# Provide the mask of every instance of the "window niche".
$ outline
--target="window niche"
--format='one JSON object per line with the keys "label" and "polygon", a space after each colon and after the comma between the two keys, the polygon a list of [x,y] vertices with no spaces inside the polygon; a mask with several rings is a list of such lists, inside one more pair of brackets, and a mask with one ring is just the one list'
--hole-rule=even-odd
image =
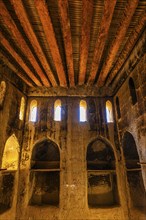
{"label": "window niche", "polygon": [[137,102],[137,96],[135,87],[133,79],[130,77],[129,82],[129,88],[132,102],[132,103],[134,106]]}
{"label": "window niche", "polygon": [[29,204],[32,205],[49,205],[58,206],[59,204],[59,200],[60,180],[60,154],[59,149],[55,142],[52,141],[48,139],[46,139],[36,144],[35,145],[33,149],[31,161],[30,180],[30,184],[31,184],[30,188],[31,196]]}
{"label": "window niche", "polygon": [[123,151],[125,159],[125,163],[127,171],[127,176],[129,187],[131,199],[134,207],[141,210],[146,208],[146,197],[143,180],[142,176],[141,169],[138,152],[137,151],[137,147],[134,139],[131,133],[130,133],[126,131],[124,134],[123,139]]}
{"label": "window niche", "polygon": [[57,121],[61,121],[61,99],[60,101],[59,99],[55,101],[54,106],[54,120]]}
{"label": "window niche", "polygon": [[24,118],[25,106],[25,100],[23,96],[21,99],[20,107],[19,118],[22,122]]}
{"label": "window niche", "polygon": [[113,117],[113,109],[111,101],[107,100],[106,103],[106,119],[107,123],[113,123],[114,122]]}
{"label": "window niche", "polygon": [[4,149],[2,160],[2,165],[0,171],[1,171],[0,180],[0,214],[6,211],[12,207],[13,198],[14,194],[14,189],[16,174],[16,172],[18,168],[19,152],[19,148],[20,150],[19,144],[15,135],[13,133],[7,140]]}
{"label": "window niche", "polygon": [[29,117],[29,121],[32,122],[36,122],[37,118],[37,101],[36,100],[32,100],[30,104],[30,108]]}
{"label": "window niche", "polygon": [[114,154],[110,146],[107,145],[103,140],[97,139],[96,140],[89,144],[87,148],[87,154],[86,158],[87,162],[87,168],[88,188],[88,205],[91,207],[99,207],[112,206],[118,204],[119,201],[118,194],[116,176],[115,165],[115,161]]}
{"label": "window niche", "polygon": [[80,102],[79,109],[79,121],[82,122],[86,122],[87,120],[87,104],[85,100],[81,100]]}

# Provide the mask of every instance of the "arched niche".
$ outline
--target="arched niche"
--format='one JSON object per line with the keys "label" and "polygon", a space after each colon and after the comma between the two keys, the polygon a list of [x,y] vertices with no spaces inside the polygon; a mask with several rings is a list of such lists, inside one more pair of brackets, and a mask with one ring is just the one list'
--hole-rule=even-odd
{"label": "arched niche", "polygon": [[126,131],[123,136],[123,142],[122,140],[124,159],[125,157],[125,162],[127,173],[127,178],[129,186],[130,193],[132,204],[133,202],[133,206],[141,209],[141,208],[146,206],[146,196],[142,177],[141,168],[140,164],[139,157],[136,144],[133,136],[130,132]]}
{"label": "arched niche", "polygon": [[60,152],[58,147],[56,143],[51,140],[47,139],[43,139],[45,140],[40,141],[35,144],[32,152],[31,163],[31,172],[30,177],[31,191],[32,193],[30,201],[30,205],[44,205],[46,204],[58,206],[59,204],[59,199],[60,179]]}
{"label": "arched niche", "polygon": [[86,122],[87,120],[87,104],[85,100],[81,100],[80,102],[79,109],[79,121],[82,122]]}
{"label": "arched niche", "polygon": [[54,120],[57,121],[61,121],[61,100],[57,99],[54,104]]}
{"label": "arched niche", "polygon": [[0,179],[0,214],[6,211],[11,208],[13,200],[14,194],[14,188],[15,184],[16,172],[18,168],[19,152],[20,149],[18,141],[15,135],[16,134],[12,134],[7,140],[5,144],[2,160],[1,172]]}
{"label": "arched niche", "polygon": [[115,164],[115,159],[113,151],[111,147],[104,140],[100,139],[96,139],[89,144],[87,148],[87,153],[86,157],[87,163],[87,167],[88,187],[88,203],[90,207],[108,206],[112,206],[119,203],[116,177]]}

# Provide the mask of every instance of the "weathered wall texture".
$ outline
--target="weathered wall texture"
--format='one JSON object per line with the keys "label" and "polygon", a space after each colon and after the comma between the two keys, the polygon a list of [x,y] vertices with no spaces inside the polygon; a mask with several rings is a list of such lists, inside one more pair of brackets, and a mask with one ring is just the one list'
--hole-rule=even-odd
{"label": "weathered wall texture", "polygon": [[[126,142],[124,142],[124,134],[128,134],[129,138],[131,138],[131,141],[127,139],[128,147],[128,151],[131,152],[132,150],[132,142],[134,142],[138,153],[137,157],[140,163],[141,164],[137,164],[132,168],[137,168],[137,171],[133,172],[127,172],[127,180],[128,184],[127,187],[129,191],[129,203],[130,203],[132,219],[138,219],[137,215],[141,216],[142,212],[146,214],[146,209],[141,210],[141,215],[137,213],[139,208],[136,208],[141,202],[146,203],[146,197],[144,187],[146,190],[146,71],[145,67],[146,59],[146,54],[143,57],[134,69],[129,75],[129,76],[125,82],[121,87],[117,93],[114,98],[115,110],[116,108],[116,100],[118,96],[119,102],[119,106],[121,115],[118,119],[118,114],[116,113],[117,126],[123,158],[124,158],[125,164],[127,163],[123,148],[125,147]],[[130,92],[129,85],[129,81],[130,77],[132,78],[135,86],[136,96],[137,94],[137,100],[135,104],[132,103],[132,98]],[[141,175],[141,171],[138,171],[140,167],[142,171],[142,178]],[[137,198],[140,197],[140,201],[139,198]],[[132,158],[135,159],[137,158]]]}

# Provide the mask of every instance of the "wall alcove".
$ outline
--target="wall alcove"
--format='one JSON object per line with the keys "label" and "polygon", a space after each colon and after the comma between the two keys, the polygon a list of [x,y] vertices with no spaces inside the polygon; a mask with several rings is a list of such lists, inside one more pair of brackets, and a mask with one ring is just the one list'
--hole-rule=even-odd
{"label": "wall alcove", "polygon": [[123,139],[123,151],[125,159],[125,163],[127,172],[127,178],[129,186],[130,194],[133,205],[133,206],[138,208],[139,209],[143,209],[146,205],[146,195],[143,182],[141,168],[140,164],[139,157],[136,144],[132,134],[126,131],[124,134]]}
{"label": "wall alcove", "polygon": [[86,158],[87,162],[87,167],[88,187],[88,205],[91,207],[113,206],[119,203],[119,199],[118,195],[117,184],[115,166],[115,159],[114,154],[112,149],[107,143],[100,139],[96,139],[88,145],[87,150],[87,154]]}
{"label": "wall alcove", "polygon": [[36,143],[33,149],[32,154],[31,160],[30,179],[30,191],[31,197],[29,203],[31,205],[44,205],[46,204],[58,206],[59,205],[59,201],[60,171],[60,154],[59,149],[56,143],[48,139],[45,139],[41,141]]}

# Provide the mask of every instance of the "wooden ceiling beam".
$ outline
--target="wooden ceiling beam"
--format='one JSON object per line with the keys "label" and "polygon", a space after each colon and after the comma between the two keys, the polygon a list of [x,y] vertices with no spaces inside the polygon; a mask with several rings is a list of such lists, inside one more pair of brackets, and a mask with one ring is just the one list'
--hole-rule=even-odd
{"label": "wooden ceiling beam", "polygon": [[104,3],[104,10],[100,26],[100,28],[98,36],[95,47],[94,52],[93,59],[91,67],[91,71],[88,79],[87,84],[92,84],[94,82],[99,66],[104,49],[107,37],[108,37],[108,33],[109,29],[112,19],[114,11],[114,10],[116,3],[117,0],[105,0]]}
{"label": "wooden ceiling beam", "polygon": [[7,67],[11,70],[20,78],[30,87],[33,87],[34,85],[33,81],[32,83],[31,80],[32,79],[28,79],[22,74],[24,73],[22,73],[17,69],[16,68],[13,64],[14,63],[10,62],[10,60],[5,56],[1,53],[1,50],[0,53],[0,59],[3,60],[3,61]]}
{"label": "wooden ceiling beam", "polygon": [[93,0],[83,0],[82,3],[82,31],[81,35],[80,50],[80,55],[79,72],[79,82],[78,80],[79,85],[80,85],[84,84],[85,80],[87,64],[88,55],[90,40],[90,33],[92,25],[91,25],[93,13]]}
{"label": "wooden ceiling beam", "polygon": [[101,71],[97,82],[97,86],[102,87],[104,84],[109,72],[111,68],[117,53],[121,45],[126,34],[132,18],[133,16],[139,1],[140,0],[128,0],[128,1],[126,6],[118,28],[117,32],[115,36],[115,40],[113,41],[109,50],[109,52],[106,60],[103,66]]}
{"label": "wooden ceiling beam", "polygon": [[35,5],[39,15],[44,31],[45,35],[46,35],[46,39],[48,43],[51,53],[54,63],[56,67],[56,70],[58,75],[59,81],[61,86],[67,86],[67,82],[63,65],[59,50],[59,49],[55,35],[55,34],[49,13],[47,6],[44,0],[34,0]]}
{"label": "wooden ceiling beam", "polygon": [[60,15],[60,19],[62,28],[63,37],[65,50],[66,55],[67,65],[69,79],[69,83],[72,88],[75,84],[74,79],[74,74],[73,57],[73,50],[72,46],[71,31],[70,26],[69,11],[68,0],[58,0],[58,6]]}
{"label": "wooden ceiling beam", "polygon": [[22,0],[17,1],[15,0],[10,0],[10,1],[14,8],[16,14],[25,32],[33,47],[35,51],[35,52],[39,59],[41,63],[44,68],[47,75],[52,85],[53,86],[57,86],[57,82],[53,74],[49,64],[42,49],[36,36],[31,25],[25,10],[23,5]]}
{"label": "wooden ceiling beam", "polygon": [[123,50],[122,51],[121,55],[119,56],[115,66],[114,67],[111,72],[106,82],[106,86],[108,86],[114,79],[124,63],[126,59],[132,50],[140,34],[144,27],[146,20],[146,13],[144,12],[143,12],[140,17],[140,19],[135,27],[134,31],[131,33]]}
{"label": "wooden ceiling beam", "polygon": [[41,79],[45,87],[46,86],[50,86],[50,85],[49,81],[45,75],[42,71],[35,58],[30,49],[26,43],[22,35],[18,29],[16,25],[12,19],[7,9],[2,1],[0,1],[0,8],[1,8],[0,12],[0,16],[2,16],[4,25],[9,29],[12,35],[13,39],[15,39],[17,43],[17,44],[23,53],[29,60],[32,65],[36,71],[38,75]]}
{"label": "wooden ceiling beam", "polygon": [[[8,51],[15,60],[21,67],[25,72],[34,82],[37,86],[42,86],[42,83],[37,78],[31,71],[24,62],[23,60],[16,52],[12,47],[8,41],[2,34],[1,32],[0,34],[0,42],[4,48]],[[24,81],[24,78],[23,79]]]}

